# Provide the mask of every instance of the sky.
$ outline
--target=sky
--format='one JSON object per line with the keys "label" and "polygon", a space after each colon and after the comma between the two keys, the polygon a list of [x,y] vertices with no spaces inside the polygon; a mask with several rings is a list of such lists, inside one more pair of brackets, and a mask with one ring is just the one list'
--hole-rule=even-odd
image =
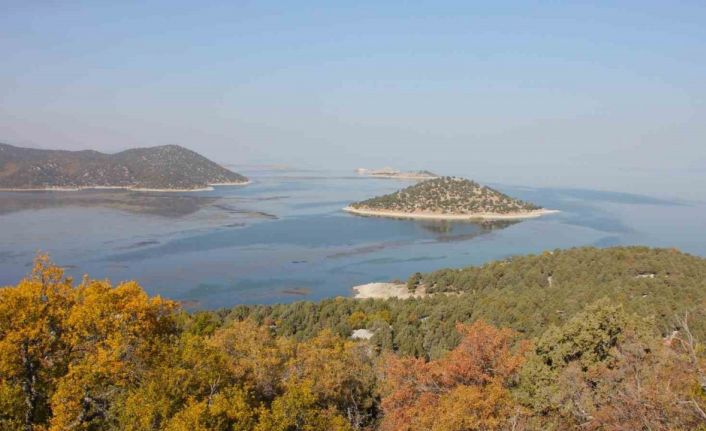
{"label": "sky", "polygon": [[181,144],[221,163],[246,164],[274,163],[314,169],[394,166],[405,169],[425,169],[492,182],[538,186],[567,186],[667,194],[676,188],[706,195],[706,2],[608,2],[290,1],[266,2],[228,1],[106,1],[0,0],[0,142],[41,148],[88,149],[113,152],[132,147]]}

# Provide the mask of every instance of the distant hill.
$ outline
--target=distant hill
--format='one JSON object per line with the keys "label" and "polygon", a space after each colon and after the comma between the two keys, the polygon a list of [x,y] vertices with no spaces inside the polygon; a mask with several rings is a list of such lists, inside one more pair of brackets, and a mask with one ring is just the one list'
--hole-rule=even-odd
{"label": "distant hill", "polygon": [[393,193],[354,203],[349,206],[355,210],[364,210],[412,214],[466,215],[471,216],[475,214],[520,214],[541,210],[540,206],[512,198],[498,191],[469,180],[455,177],[442,177],[425,181]]}
{"label": "distant hill", "polygon": [[356,171],[359,175],[378,178],[417,179],[430,179],[439,178],[439,176],[427,170],[421,170],[404,172],[397,169],[392,168],[375,169],[358,168]]}
{"label": "distant hill", "polygon": [[175,145],[131,149],[114,154],[107,154],[91,150],[81,151],[46,150],[17,147],[0,143],[0,189],[27,189],[113,187],[136,189],[192,190],[208,187],[210,184],[229,183],[244,184],[248,179],[223,167],[188,149]]}

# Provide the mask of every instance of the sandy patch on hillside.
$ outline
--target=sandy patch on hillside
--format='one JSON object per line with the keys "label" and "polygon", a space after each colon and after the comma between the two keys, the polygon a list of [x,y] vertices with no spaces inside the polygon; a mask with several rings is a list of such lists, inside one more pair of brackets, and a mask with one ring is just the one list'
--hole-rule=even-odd
{"label": "sandy patch on hillside", "polygon": [[418,291],[413,293],[410,292],[405,284],[393,283],[370,283],[353,287],[355,293],[353,298],[360,299],[367,299],[371,298],[378,299],[382,299],[397,298],[404,299],[416,297],[422,297],[426,295],[422,290],[418,289]]}

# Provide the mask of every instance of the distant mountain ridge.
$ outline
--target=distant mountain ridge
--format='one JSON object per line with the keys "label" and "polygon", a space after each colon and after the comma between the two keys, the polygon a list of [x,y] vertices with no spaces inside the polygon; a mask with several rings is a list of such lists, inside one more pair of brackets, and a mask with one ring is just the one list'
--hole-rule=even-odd
{"label": "distant mountain ridge", "polygon": [[26,190],[39,189],[69,189],[113,187],[140,190],[194,190],[206,188],[213,184],[246,184],[248,179],[217,164],[193,151],[177,145],[169,145],[146,148],[135,148],[112,154],[107,154],[92,150],[74,151],[34,149],[18,147],[6,144],[0,144],[0,189]]}

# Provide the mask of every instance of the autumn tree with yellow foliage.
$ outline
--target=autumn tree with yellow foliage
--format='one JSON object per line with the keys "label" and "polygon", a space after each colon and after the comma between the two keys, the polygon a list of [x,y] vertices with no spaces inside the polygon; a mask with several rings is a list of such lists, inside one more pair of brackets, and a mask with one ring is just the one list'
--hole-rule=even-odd
{"label": "autumn tree with yellow foliage", "polygon": [[376,378],[372,361],[365,347],[325,332],[306,344],[273,337],[267,328],[248,322],[234,322],[207,335],[192,332],[174,302],[148,296],[135,282],[112,286],[106,281],[85,278],[77,285],[43,255],[36,260],[32,274],[16,286],[0,289],[0,429],[17,430],[289,430],[349,430],[362,429],[375,421],[371,414],[376,403]]}
{"label": "autumn tree with yellow foliage", "polygon": [[85,278],[76,287],[70,278],[65,277],[61,269],[51,264],[46,256],[39,256],[30,275],[13,288],[4,288],[0,293],[0,383],[4,402],[13,408],[3,411],[2,422],[9,429],[47,429],[51,430],[105,428],[110,425],[114,401],[131,388],[139,385],[143,376],[161,357],[162,348],[177,331],[173,315],[175,303],[157,298],[149,298],[135,282],[129,282],[113,287],[107,282]]}

